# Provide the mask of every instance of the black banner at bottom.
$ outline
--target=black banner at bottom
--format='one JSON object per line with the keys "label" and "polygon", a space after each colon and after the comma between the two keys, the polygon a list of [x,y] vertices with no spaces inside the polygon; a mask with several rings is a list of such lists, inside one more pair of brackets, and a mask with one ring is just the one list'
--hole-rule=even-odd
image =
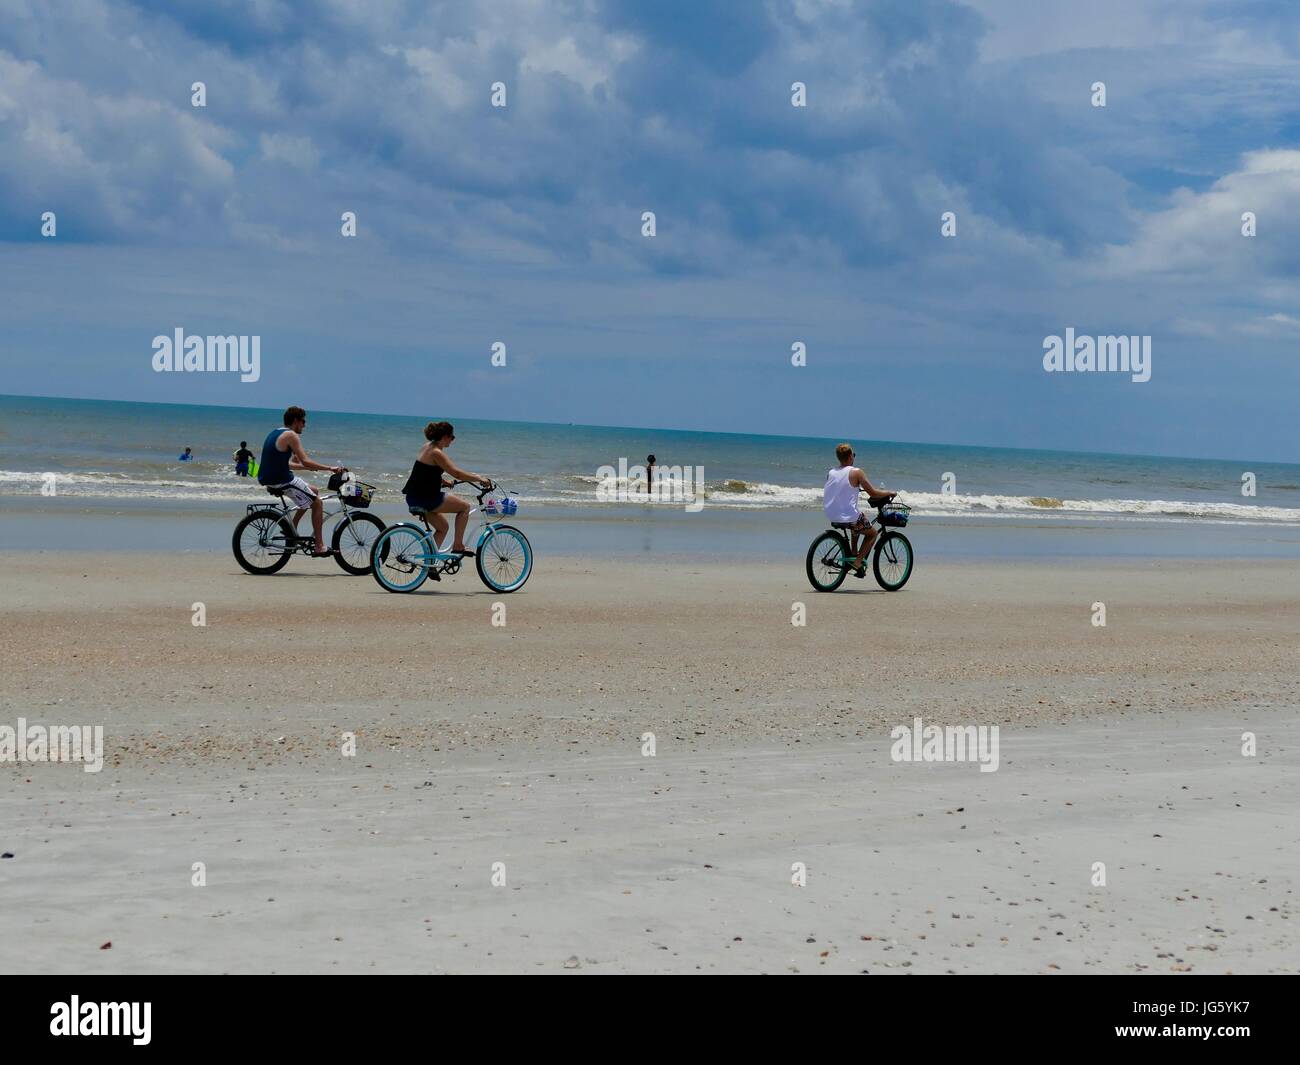
{"label": "black banner at bottom", "polygon": [[[459,992],[476,1000],[470,1010],[447,1011],[457,993],[425,977],[326,976],[226,977],[28,977],[9,981],[5,1051],[60,1049],[199,1050],[367,1051],[432,1035],[441,1047],[450,1034],[494,1046],[504,1030],[507,1047],[548,1031],[562,1045],[599,1038],[604,1046],[634,1034],[639,1043],[652,1028],[668,1038],[675,1029],[688,1039],[676,1049],[712,1041],[787,1035],[795,1045],[834,1029],[837,1042],[856,1028],[873,1044],[974,1050],[973,1043],[1009,1048],[1089,1049],[1108,1046],[1174,1044],[1181,1052],[1196,1044],[1226,1054],[1275,1046],[1293,1026],[1292,985],[1282,977],[901,977],[844,990],[838,1003],[833,990],[820,985],[815,1003],[803,1004],[799,988],[747,985],[744,1013],[737,1012],[732,988],[711,1005],[665,991],[663,1004],[640,984],[630,1003],[626,987],[602,1010],[599,991],[587,984],[580,999],[570,987],[553,1004],[539,987],[525,996],[477,985]],[[737,1022],[770,999],[760,1027],[746,1033]],[[484,1021],[499,1010],[500,1021]]]}

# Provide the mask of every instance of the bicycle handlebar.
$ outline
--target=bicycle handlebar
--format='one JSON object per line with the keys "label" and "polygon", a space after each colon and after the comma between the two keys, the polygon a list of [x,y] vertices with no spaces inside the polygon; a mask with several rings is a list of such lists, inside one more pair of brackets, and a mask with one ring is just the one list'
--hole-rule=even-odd
{"label": "bicycle handlebar", "polygon": [[[497,488],[497,484],[489,479],[487,486],[477,493],[478,502],[481,504],[484,497],[489,492]],[[467,480],[454,480],[451,489],[463,484],[478,484],[478,482]]]}

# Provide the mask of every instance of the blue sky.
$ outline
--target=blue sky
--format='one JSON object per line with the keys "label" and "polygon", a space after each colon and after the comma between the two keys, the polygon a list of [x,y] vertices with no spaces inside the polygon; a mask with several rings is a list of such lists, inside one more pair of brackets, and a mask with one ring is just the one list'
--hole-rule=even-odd
{"label": "blue sky", "polygon": [[[1300,384],[1300,10],[1285,2],[940,0],[730,2],[283,0],[82,0],[74,8],[31,0],[0,0],[0,392],[330,409],[1297,461],[1295,404]],[[185,331],[262,336],[261,381],[151,371],[152,337]],[[1153,376],[1044,374],[1042,340],[1070,326],[1080,333],[1152,336]],[[341,212],[357,212],[359,236],[340,236]],[[790,106],[791,82],[807,83],[808,107]],[[58,236],[41,238],[42,212],[57,213]],[[957,237],[940,236],[942,212],[957,213]],[[507,344],[507,367],[489,365],[492,342]],[[1256,212],[1258,236],[1242,237],[1240,214]],[[191,107],[192,82],[206,83],[207,108]],[[507,108],[489,105],[494,81],[507,85]],[[642,211],[656,212],[658,235],[641,236]],[[808,366],[789,365],[794,341],[807,344]],[[1107,107],[1091,106],[1093,82],[1106,83]]]}

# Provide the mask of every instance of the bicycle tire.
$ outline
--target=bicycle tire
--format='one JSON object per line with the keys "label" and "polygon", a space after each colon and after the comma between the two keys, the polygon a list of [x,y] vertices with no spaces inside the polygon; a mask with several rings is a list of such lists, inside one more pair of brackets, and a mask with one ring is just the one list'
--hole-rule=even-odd
{"label": "bicycle tire", "polygon": [[[533,557],[530,543],[521,530],[509,525],[497,525],[480,537],[475,554],[476,569],[481,580],[489,589],[504,594],[508,594],[518,590],[525,584],[531,574]],[[488,575],[485,569],[484,561],[488,545],[498,537],[513,540],[522,548],[522,571],[516,580],[504,584]],[[498,554],[499,563],[498,572],[502,571],[501,567],[509,560],[505,556]]]}
{"label": "bicycle tire", "polygon": [[[246,572],[257,575],[268,575],[276,573],[286,565],[293,550],[290,546],[295,540],[296,534],[291,524],[279,510],[265,509],[250,513],[238,523],[232,536],[232,550],[236,560]],[[272,560],[259,566],[256,561],[257,555],[250,559],[245,553],[241,542],[245,531],[255,523],[259,523],[262,528],[256,537],[256,544],[265,548],[266,532],[277,525],[287,548],[275,554],[264,550],[261,557]]]}
{"label": "bicycle tire", "polygon": [[[873,572],[876,580],[882,589],[892,592],[900,590],[907,582],[913,569],[914,555],[910,541],[900,532],[890,530],[882,534],[874,549],[873,560]],[[892,583],[882,573],[881,554],[886,553],[886,565],[893,566],[905,561],[901,578]],[[899,544],[907,555],[904,561],[898,551]],[[892,545],[887,552],[887,545]],[[894,569],[889,572],[894,576]]]}
{"label": "bicycle tire", "polygon": [[415,591],[426,581],[430,573],[430,563],[425,561],[426,550],[421,546],[419,562],[415,560],[412,553],[418,542],[422,544],[427,543],[425,530],[411,523],[402,522],[389,526],[377,537],[371,551],[371,572],[377,583],[388,592],[407,593]]}
{"label": "bicycle tire", "polygon": [[806,559],[806,570],[809,581],[815,590],[822,592],[833,592],[842,585],[847,575],[848,570],[841,566],[832,580],[819,580],[817,566],[821,566],[823,571],[827,573],[832,572],[832,567],[825,564],[825,560],[831,557],[829,553],[832,548],[838,548],[840,558],[849,558],[849,545],[843,536],[835,532],[827,531],[815,538],[808,551]]}

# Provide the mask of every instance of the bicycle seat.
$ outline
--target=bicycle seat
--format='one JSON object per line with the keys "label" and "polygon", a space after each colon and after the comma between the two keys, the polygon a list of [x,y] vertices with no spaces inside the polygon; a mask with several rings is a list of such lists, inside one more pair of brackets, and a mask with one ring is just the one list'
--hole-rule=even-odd
{"label": "bicycle seat", "polygon": [[833,528],[840,529],[852,529],[856,527],[857,523],[855,522],[832,522],[831,524]]}
{"label": "bicycle seat", "polygon": [[271,495],[278,498],[282,498],[286,489],[282,485],[281,487],[271,486],[264,486],[266,491]]}
{"label": "bicycle seat", "polygon": [[408,512],[412,515],[418,517],[423,518],[427,515],[428,511],[424,508],[408,507]]}

